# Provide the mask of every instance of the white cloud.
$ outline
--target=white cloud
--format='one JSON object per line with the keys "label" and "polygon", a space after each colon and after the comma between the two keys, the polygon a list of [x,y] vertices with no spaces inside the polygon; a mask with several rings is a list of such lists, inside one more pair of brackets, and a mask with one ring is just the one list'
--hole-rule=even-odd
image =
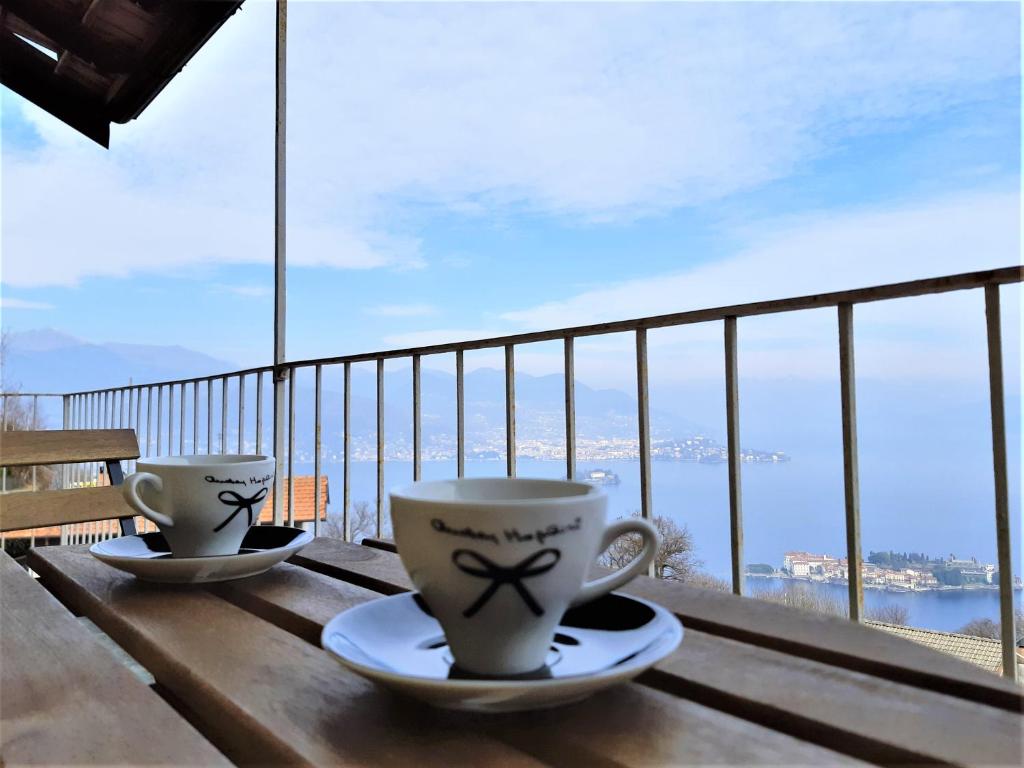
{"label": "white cloud", "polygon": [[[786,221],[747,225],[744,235],[749,245],[731,258],[657,277],[631,280],[584,292],[568,298],[502,314],[502,318],[523,329],[555,328],[826,292],[1013,265],[1020,262],[1020,198],[1016,192],[981,192],[898,206],[804,216]],[[960,319],[944,313],[935,319],[945,326],[956,325]],[[758,324],[771,325],[771,318],[758,318]]]}
{"label": "white cloud", "polygon": [[[1019,72],[1018,9],[1012,4],[731,4],[689,3],[579,5],[575,4],[294,4],[290,16],[288,251],[290,265],[344,269],[416,268],[425,265],[410,203],[440,205],[469,216],[526,209],[582,222],[633,218],[712,200],[792,174],[852,136],[895,121],[968,105],[993,82]],[[26,109],[46,145],[29,153],[4,150],[4,281],[11,285],[74,285],[85,276],[124,276],[208,264],[268,263],[273,253],[273,4],[247,2],[136,122],[115,129],[109,154],[32,106]]]}
{"label": "white cloud", "polygon": [[473,329],[464,328],[462,329],[438,329],[414,331],[387,335],[382,339],[385,348],[392,349],[400,349],[414,347],[428,346],[495,337],[508,333],[510,331],[477,328]]}
{"label": "white cloud", "polygon": [[0,308],[7,309],[38,310],[47,310],[54,309],[54,305],[44,302],[31,301],[8,297],[0,297]]}
{"label": "white cloud", "polygon": [[[976,192],[918,203],[747,225],[743,234],[749,245],[720,262],[647,278],[624,281],[500,315],[509,325],[473,335],[470,331],[422,331],[388,339],[406,346],[558,328],[833,291],[1020,264],[1020,198],[1016,192]],[[861,305],[855,311],[859,375],[889,377],[979,378],[988,375],[984,358],[984,306],[979,290]],[[838,374],[836,310],[827,309],[740,319],[739,334],[743,376],[834,378]],[[652,367],[664,381],[722,376],[722,323],[715,322],[649,332]],[[630,387],[634,338],[632,333],[580,338],[575,347],[579,374]],[[1018,371],[1021,317],[1019,285],[1003,288],[1006,371]],[[561,355],[557,352],[525,358],[519,369],[545,373],[561,370]]]}
{"label": "white cloud", "polygon": [[381,305],[370,307],[365,310],[366,314],[384,317],[422,317],[436,315],[439,311],[437,307],[429,304],[391,304],[389,305]]}
{"label": "white cloud", "polygon": [[217,284],[211,287],[215,291],[222,293],[228,293],[248,298],[264,298],[272,295],[272,288],[268,286],[258,285],[239,285]]}

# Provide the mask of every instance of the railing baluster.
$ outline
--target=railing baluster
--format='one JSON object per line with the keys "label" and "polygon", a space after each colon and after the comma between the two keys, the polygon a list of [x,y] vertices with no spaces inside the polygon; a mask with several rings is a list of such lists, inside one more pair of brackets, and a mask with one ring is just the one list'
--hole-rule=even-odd
{"label": "railing baluster", "polygon": [[[32,431],[36,430],[38,427],[38,395],[33,395],[32,404]],[[37,466],[33,465],[31,470],[32,482],[32,490],[34,491],[38,490],[37,475]]]}
{"label": "railing baluster", "polygon": [[421,480],[421,355],[413,355],[412,361],[413,393],[413,482]]}
{"label": "railing baluster", "polygon": [[[640,471],[641,515],[645,520],[651,521],[653,517],[651,478],[648,363],[647,352],[647,334],[646,329],[641,328],[636,330],[636,354],[638,439]],[[657,576],[656,564],[653,560],[648,567],[648,576]]]}
{"label": "railing baluster", "polygon": [[263,385],[264,375],[262,371],[256,374],[256,453],[262,455],[263,453]]}
{"label": "railing baluster", "polygon": [[157,425],[156,448],[156,456],[161,456],[162,421],[163,419],[163,387],[161,384],[157,389],[158,402],[157,403]]}
{"label": "railing baluster", "polygon": [[[0,432],[6,435],[9,415],[10,401],[11,396],[4,394],[2,397],[2,403],[3,411],[0,417]],[[3,466],[0,470],[0,491],[7,492],[7,478],[8,468]]]}
{"label": "railing baluster", "polygon": [[145,457],[152,456],[152,448],[153,434],[152,430],[153,402],[154,397],[153,386],[147,387],[147,405],[146,412],[147,416],[146,439],[146,446]]}
{"label": "railing baluster", "polygon": [[207,455],[211,455],[214,453],[213,446],[213,402],[214,398],[213,379],[207,379]]}
{"label": "railing baluster", "polygon": [[728,477],[730,513],[730,531],[732,586],[734,594],[740,595],[744,594],[743,536],[741,482],[741,458],[739,412],[739,399],[737,353],[737,320],[734,315],[724,318],[727,439]]}
{"label": "railing baluster", "polygon": [[342,521],[343,541],[351,541],[350,518],[350,440],[351,386],[351,362],[345,362],[344,367],[343,424],[343,486]]}
{"label": "railing baluster", "polygon": [[507,477],[516,477],[516,436],[515,403],[515,378],[514,345],[505,345],[505,400],[506,434]]}
{"label": "railing baluster", "polygon": [[166,384],[168,405],[166,410],[167,422],[167,436],[166,443],[168,456],[173,455],[173,450],[175,430],[175,402],[176,404],[175,388],[173,384]]}
{"label": "railing baluster", "polygon": [[464,352],[460,348],[456,353],[456,385],[457,411],[456,416],[457,426],[457,475],[460,479],[465,476],[465,402],[464,379]]}
{"label": "railing baluster", "polygon": [[228,376],[222,377],[221,408],[220,439],[220,454],[225,454],[227,446],[228,403],[229,387]]}
{"label": "railing baluster", "polygon": [[985,303],[988,353],[995,509],[996,544],[999,575],[1000,631],[1002,647],[1002,672],[1005,677],[1015,680],[1017,676],[1015,621],[1013,606],[1011,539],[1009,515],[1003,367],[1002,352],[1000,295],[999,285],[985,285]]}
{"label": "railing baluster", "polygon": [[104,393],[103,402],[103,416],[101,424],[101,427],[107,429],[112,428],[113,424],[112,392],[108,390]]}
{"label": "railing baluster", "polygon": [[318,364],[315,369],[314,416],[315,421],[314,432],[314,535],[319,536],[320,510],[322,501],[321,482],[322,423],[322,367]]}
{"label": "railing baluster", "polygon": [[294,487],[294,464],[295,442],[295,404],[296,382],[296,368],[289,368],[288,395],[288,422],[287,426],[288,442],[288,456],[287,460],[288,474],[287,518],[289,526],[294,526],[295,522]]}
{"label": "railing baluster", "polygon": [[[130,401],[129,405],[130,413],[130,418],[132,418],[131,413],[134,412],[134,420],[136,441],[140,443],[140,454],[141,452],[141,388],[133,387],[130,393]],[[137,462],[132,462],[132,470],[133,472]]]}
{"label": "railing baluster", "polygon": [[273,371],[274,405],[273,444],[275,460],[275,478],[273,503],[274,525],[283,525],[283,508],[284,502],[283,487],[285,467],[285,389],[288,379],[288,370],[282,366],[275,365]]}
{"label": "railing baluster", "polygon": [[175,401],[174,384],[167,385],[168,395],[168,428],[167,451],[168,456],[173,455],[174,435],[174,407]]}
{"label": "railing baluster", "polygon": [[377,395],[376,399],[377,455],[376,502],[376,537],[381,538],[383,530],[383,505],[384,481],[384,360],[378,357],[376,369],[376,385]]}
{"label": "railing baluster", "polygon": [[568,335],[564,340],[565,411],[566,461],[566,476],[569,481],[576,478],[576,440],[575,407],[574,354],[574,338]]}
{"label": "railing baluster", "polygon": [[238,431],[237,452],[241,454],[245,453],[244,445],[245,423],[245,376],[241,374],[238,378]]}
{"label": "railing baluster", "polygon": [[[62,408],[63,412],[62,419],[62,429],[67,430],[73,428],[71,425],[73,396],[65,395],[62,398]],[[69,465],[63,464],[61,467],[61,481],[60,488],[65,489],[69,488],[70,474]]]}
{"label": "railing baluster", "polygon": [[186,421],[186,401],[185,399],[186,385],[183,381],[179,386],[179,455],[185,455]]}
{"label": "railing baluster", "polygon": [[199,409],[200,405],[199,386],[199,381],[195,379],[192,383],[193,393],[193,427],[192,454],[199,455]]}
{"label": "railing baluster", "polygon": [[861,560],[860,509],[856,404],[855,353],[854,347],[853,305],[848,302],[838,305],[839,350],[844,466],[845,522],[846,531],[849,616],[852,621],[863,621],[863,593]]}

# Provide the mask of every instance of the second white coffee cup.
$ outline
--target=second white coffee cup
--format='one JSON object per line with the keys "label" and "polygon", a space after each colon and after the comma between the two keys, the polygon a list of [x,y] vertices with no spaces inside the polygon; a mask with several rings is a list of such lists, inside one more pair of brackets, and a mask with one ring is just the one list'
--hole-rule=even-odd
{"label": "second white coffee cup", "polygon": [[273,457],[258,455],[188,455],[145,459],[137,462],[138,471],[129,476],[122,487],[125,500],[142,515],[157,524],[176,558],[238,554],[243,537],[257,520],[274,481],[275,461]]}
{"label": "second white coffee cup", "polygon": [[[639,518],[622,519],[606,526],[607,497],[599,488],[583,483],[540,479],[486,478],[416,483],[389,496],[396,546],[411,579],[442,626],[457,666],[468,672],[492,676],[525,674],[543,667],[559,620],[568,607],[589,601],[619,587],[644,571],[658,549],[658,534],[651,524]],[[640,533],[644,549],[630,564],[608,576],[584,583],[589,566],[616,538],[629,533]]]}

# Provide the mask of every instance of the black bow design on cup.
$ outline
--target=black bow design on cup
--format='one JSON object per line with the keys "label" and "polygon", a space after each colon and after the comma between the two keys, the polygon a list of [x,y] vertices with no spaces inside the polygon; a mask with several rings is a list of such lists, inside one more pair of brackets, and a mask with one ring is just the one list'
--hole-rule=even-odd
{"label": "black bow design on cup", "polygon": [[[464,611],[463,615],[468,618],[472,617],[488,602],[502,585],[511,584],[535,616],[543,616],[544,610],[522,583],[523,579],[540,575],[549,571],[559,562],[561,555],[559,549],[547,548],[539,551],[510,567],[500,566],[489,559],[471,550],[463,549],[456,550],[452,556],[452,561],[459,570],[467,574],[483,578],[490,578],[492,582],[469,608]],[[464,562],[467,557],[475,560],[479,567]],[[548,562],[536,565],[541,560],[546,558]]]}
{"label": "black bow design on cup", "polygon": [[269,491],[265,487],[251,497],[247,498],[233,491],[223,491],[218,494],[218,498],[223,504],[236,507],[234,511],[219,525],[212,532],[218,532],[226,526],[244,509],[247,513],[249,527],[253,522],[254,512],[253,507],[264,499]]}

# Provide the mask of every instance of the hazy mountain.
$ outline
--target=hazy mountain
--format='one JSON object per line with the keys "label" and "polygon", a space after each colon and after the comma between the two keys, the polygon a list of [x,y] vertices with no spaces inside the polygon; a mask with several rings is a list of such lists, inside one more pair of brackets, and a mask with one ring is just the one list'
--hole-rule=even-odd
{"label": "hazy mountain", "polygon": [[3,377],[5,387],[16,386],[27,392],[62,392],[121,386],[133,381],[137,383],[206,375],[235,368],[235,364],[178,346],[141,345],[117,343],[92,343],[55,330],[45,329],[11,334],[6,340]]}
{"label": "hazy mountain", "polygon": [[[67,392],[208,375],[237,369],[236,365],[182,347],[112,343],[94,344],[51,329],[12,334],[8,339],[4,362],[5,386],[17,386],[23,392]],[[519,440],[560,440],[564,432],[564,379],[560,375],[534,376],[518,372],[516,378],[517,436]],[[596,389],[576,380],[576,432],[580,437],[631,438],[638,434],[635,395],[614,389]],[[486,441],[505,434],[505,384],[503,371],[485,368],[465,373],[466,431],[469,441]],[[453,440],[456,420],[456,379],[451,373],[425,368],[421,377],[422,417],[425,445]],[[412,394],[411,367],[386,371],[385,380],[385,438],[391,444],[412,442]],[[376,372],[357,365],[352,372],[351,434],[366,441],[376,432]],[[315,392],[303,372],[296,390],[297,448],[311,450]],[[339,431],[342,421],[343,393],[340,368],[325,373],[322,417],[325,430]],[[679,437],[708,431],[706,427],[673,413],[652,409],[652,436]],[[250,381],[246,398],[247,414],[255,414],[255,388]],[[269,434],[272,397],[268,376],[266,429]],[[229,441],[235,441],[237,419],[229,416]],[[50,423],[55,425],[60,413],[52,402]],[[228,398],[232,411],[237,394]]]}

